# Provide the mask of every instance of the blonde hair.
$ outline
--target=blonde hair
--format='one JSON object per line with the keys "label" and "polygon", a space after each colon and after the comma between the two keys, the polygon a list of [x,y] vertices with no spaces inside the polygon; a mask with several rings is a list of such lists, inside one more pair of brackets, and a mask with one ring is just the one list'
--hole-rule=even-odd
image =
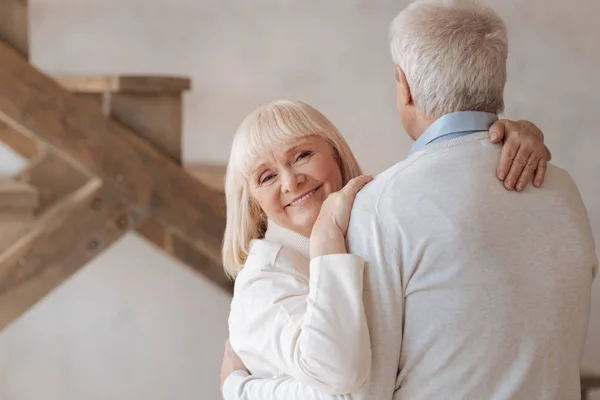
{"label": "blonde hair", "polygon": [[316,135],[327,141],[331,146],[340,167],[344,186],[351,179],[362,174],[359,165],[347,143],[335,126],[319,111],[307,104],[298,101],[278,100],[258,108],[248,115],[242,122],[238,128],[233,141],[229,162],[227,167],[225,183],[225,192],[227,208],[227,217],[222,254],[225,273],[233,280],[243,267],[249,253],[249,247],[252,240],[264,237],[267,220],[259,206],[250,196],[248,182],[253,162],[256,156],[265,152],[273,145],[290,142],[299,138]]}
{"label": "blonde hair", "polygon": [[416,105],[426,116],[438,118],[445,114],[458,111],[487,111],[501,113],[504,107],[503,93],[507,75],[506,63],[508,52],[508,42],[505,24],[495,12],[484,4],[475,0],[417,0],[399,13],[390,26],[390,49],[394,63],[403,69]]}

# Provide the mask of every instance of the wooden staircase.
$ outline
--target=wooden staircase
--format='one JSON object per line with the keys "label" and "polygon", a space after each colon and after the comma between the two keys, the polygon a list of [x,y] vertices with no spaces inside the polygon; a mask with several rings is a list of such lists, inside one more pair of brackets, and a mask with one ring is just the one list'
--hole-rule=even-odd
{"label": "wooden staircase", "polygon": [[35,210],[39,204],[38,190],[30,185],[12,180],[5,179],[0,181],[0,253],[11,245],[20,237],[31,228],[35,220]]}
{"label": "wooden staircase", "polygon": [[0,209],[0,219],[15,220],[0,240],[0,331],[62,282],[126,233],[134,230],[166,252],[202,274],[226,291],[232,291],[232,284],[225,277],[220,267],[220,249],[225,219],[225,205],[222,186],[224,168],[220,166],[195,166],[191,174],[181,165],[182,95],[190,86],[190,79],[180,77],[138,76],[49,77],[28,62],[27,5],[24,0],[0,0],[0,121],[0,139],[30,161],[28,167],[0,188],[0,206],[5,203],[7,207]]}

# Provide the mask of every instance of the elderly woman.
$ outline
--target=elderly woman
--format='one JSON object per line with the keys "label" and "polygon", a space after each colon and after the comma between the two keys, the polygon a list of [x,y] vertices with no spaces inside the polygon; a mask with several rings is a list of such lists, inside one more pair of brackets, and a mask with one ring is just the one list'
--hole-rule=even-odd
{"label": "elderly woman", "polygon": [[[255,378],[289,377],[295,379],[292,384],[311,392],[310,398],[319,399],[360,390],[370,371],[371,352],[367,325],[362,300],[364,262],[360,257],[348,253],[344,241],[354,196],[372,178],[361,175],[360,167],[346,142],[332,123],[317,110],[302,102],[278,101],[258,109],[245,118],[235,135],[226,177],[227,224],[224,241],[223,262],[227,274],[236,280],[229,321],[230,341],[222,371],[223,392],[226,400],[284,398],[290,389],[273,398],[273,392],[260,392],[260,386],[245,385],[254,378],[243,371],[250,371]],[[540,133],[528,123],[516,123],[513,130],[507,129],[505,146],[521,148],[528,156],[533,153],[545,154],[543,142],[530,139],[539,137]],[[492,129],[499,140],[504,136],[503,125],[498,122]],[[510,158],[505,158],[499,170],[510,171]],[[525,136],[516,132],[525,128]],[[513,174],[522,170],[512,169]]]}

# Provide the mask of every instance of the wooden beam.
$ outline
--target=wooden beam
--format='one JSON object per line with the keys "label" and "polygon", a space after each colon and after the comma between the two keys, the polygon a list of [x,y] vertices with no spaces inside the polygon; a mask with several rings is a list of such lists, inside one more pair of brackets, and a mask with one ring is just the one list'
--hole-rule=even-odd
{"label": "wooden beam", "polygon": [[78,97],[92,100],[102,110],[103,114],[126,126],[177,164],[181,164],[182,106],[181,96],[176,94],[151,95],[147,94],[116,94],[106,93],[102,94],[92,93],[77,93]]}
{"label": "wooden beam", "polygon": [[9,44],[27,58],[29,53],[28,23],[29,19],[28,14],[28,5],[26,0],[0,0],[0,40],[4,41]]}
{"label": "wooden beam", "polygon": [[36,188],[23,182],[19,182],[11,179],[0,179],[0,209],[24,209],[36,209],[39,205],[39,201],[38,192]]}
{"label": "wooden beam", "polygon": [[169,254],[172,254],[172,250],[171,237],[166,227],[160,222],[156,220],[149,218],[142,222],[141,226],[136,230],[139,234],[162,250]]}
{"label": "wooden beam", "polygon": [[9,125],[1,121],[0,122],[0,142],[4,143],[24,158],[30,159],[36,156],[40,151],[42,146],[39,140],[28,136],[16,130]]}
{"label": "wooden beam", "polygon": [[70,91],[74,92],[89,93],[134,93],[143,94],[158,93],[162,94],[167,93],[180,93],[191,89],[191,79],[172,76],[150,76],[128,75],[95,75],[93,76],[55,76],[54,78],[64,87]]}
{"label": "wooden beam", "polygon": [[203,183],[209,187],[221,193],[224,193],[224,189],[226,169],[226,165],[222,164],[189,164],[184,166],[184,169]]}
{"label": "wooden beam", "polygon": [[192,243],[188,243],[185,239],[170,231],[163,225],[157,221],[149,219],[143,222],[137,232],[165,252],[203,275],[219,287],[229,293],[233,293],[233,286],[232,282],[228,280],[222,271],[221,263],[216,263],[207,257]]}
{"label": "wooden beam", "polygon": [[111,117],[128,127],[145,139],[159,150],[178,164],[181,164],[182,150],[181,146],[182,124],[182,100],[180,94],[165,94],[155,95],[119,93],[110,95],[107,107]]}
{"label": "wooden beam", "polygon": [[24,183],[18,182],[11,180],[2,179],[0,182],[0,252],[2,252],[29,229],[34,220],[34,209],[39,205],[39,200],[37,190],[33,187]]}
{"label": "wooden beam", "polygon": [[172,255],[187,265],[207,278],[226,292],[233,293],[233,283],[227,279],[224,273],[220,262],[216,262],[207,256],[195,245],[186,241],[184,238],[176,234],[171,234],[172,251]]}
{"label": "wooden beam", "polygon": [[58,202],[86,184],[92,176],[77,169],[51,149],[47,149],[30,162],[30,164],[14,178],[15,180],[29,185],[37,189],[39,200],[39,204],[35,214],[41,215]]}
{"label": "wooden beam", "polygon": [[190,88],[191,79],[178,77],[108,75],[110,76],[59,76],[54,78],[64,87],[80,96],[91,97],[101,106],[104,113],[132,130],[137,134],[145,139],[163,153],[173,159],[176,163],[181,164],[182,109],[182,93]]}
{"label": "wooden beam", "polygon": [[175,163],[120,124],[105,118],[96,105],[78,98],[32,66],[7,45],[0,43],[0,88],[0,116],[12,126],[53,145],[83,165],[138,208],[148,211],[150,216],[166,224],[171,229],[203,249],[207,256],[218,263],[225,220],[224,196],[210,189],[196,180]]}
{"label": "wooden beam", "polygon": [[32,230],[0,255],[0,330],[3,329],[97,255],[103,251],[128,231],[137,227],[144,216],[137,210],[121,200],[119,195],[109,187],[103,186],[99,180],[93,179],[66,199],[36,222]]}
{"label": "wooden beam", "polygon": [[0,253],[2,252],[11,245],[31,227],[35,220],[34,211],[31,209],[26,208],[8,209],[4,209],[0,208]]}
{"label": "wooden beam", "polygon": [[587,373],[583,372],[581,376],[581,385],[582,389],[589,390],[600,390],[600,374],[594,375],[590,373]]}

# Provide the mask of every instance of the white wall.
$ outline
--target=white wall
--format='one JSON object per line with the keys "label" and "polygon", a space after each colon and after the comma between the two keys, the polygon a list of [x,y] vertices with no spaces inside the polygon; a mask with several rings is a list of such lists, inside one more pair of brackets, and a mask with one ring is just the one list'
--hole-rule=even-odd
{"label": "white wall", "polygon": [[27,164],[27,160],[24,159],[17,154],[10,148],[7,145],[0,141],[0,179],[7,178],[11,176],[15,175],[19,172],[24,169]]}
{"label": "white wall", "polygon": [[[388,22],[408,1],[374,0],[228,1],[160,0],[30,0],[32,11],[32,61],[44,70],[55,73],[166,73],[192,76],[194,90],[186,98],[185,159],[189,161],[225,161],[234,130],[244,115],[258,105],[278,97],[298,98],[313,104],[331,118],[346,136],[367,172],[377,172],[403,157],[410,145],[395,117],[392,70],[386,40]],[[534,0],[522,1],[489,0],[508,23],[511,41],[506,115],[513,119],[531,119],[544,130],[556,164],[567,168],[580,186],[600,249],[600,159],[595,155],[600,144],[596,121],[600,103],[600,79],[596,76],[600,58],[600,25],[596,20],[600,12],[600,2],[593,0]],[[116,365],[121,385],[107,384],[86,386],[91,376],[109,377],[106,371],[98,372],[86,347],[66,346],[71,350],[53,350],[57,379],[47,379],[64,399],[94,398],[102,393],[116,399],[132,399],[133,389],[124,382],[144,382],[149,396],[164,389],[161,370],[146,366],[150,356],[127,352],[123,341],[143,338],[135,323],[128,325],[125,303],[135,304],[136,313],[145,306],[138,298],[125,296],[111,304],[111,311],[123,321],[101,339],[111,362],[132,366],[128,376]],[[30,364],[41,363],[49,350],[41,350],[63,337],[65,343],[90,342],[95,336],[82,330],[98,305],[90,302],[78,324],[74,324],[63,309],[56,305],[53,321],[71,333],[65,338],[60,332],[22,357]],[[49,335],[43,306],[15,326],[10,347],[5,334],[0,339],[0,352],[29,347],[24,345],[29,330]],[[583,366],[600,373],[600,283],[594,285],[594,306]],[[94,263],[98,271],[106,267],[107,280],[117,281],[120,268],[109,268],[138,254],[141,245],[129,237],[117,245],[120,252]],[[171,393],[181,399],[196,397],[211,399],[217,395],[203,395],[188,371],[183,371],[177,388]],[[160,314],[146,315],[158,329],[170,328],[168,316],[180,321],[200,315],[182,306],[177,317]],[[72,280],[70,302],[79,302],[86,289],[100,286],[95,279]],[[153,345],[168,346],[169,340],[180,341],[178,345],[199,351],[194,338],[182,338],[168,333]],[[16,384],[9,400],[31,400],[26,383]],[[178,359],[159,351],[153,360],[175,363]],[[222,331],[218,329],[209,339],[220,352]],[[156,267],[168,278],[167,265],[174,262],[165,260]],[[139,345],[140,353],[153,351],[149,340]],[[182,364],[193,365],[194,357],[184,353]],[[70,365],[82,370],[77,375],[69,375]],[[137,278],[124,286],[146,285]],[[7,374],[0,368],[0,385]],[[217,306],[225,313],[224,299]],[[107,281],[101,289],[111,293]],[[226,316],[219,314],[220,325]]]}
{"label": "white wall", "polygon": [[114,400],[219,399],[219,368],[227,335],[227,319],[230,297],[199,275],[160,252],[138,235],[130,233],[30,310],[0,335],[0,399],[5,400]]}

